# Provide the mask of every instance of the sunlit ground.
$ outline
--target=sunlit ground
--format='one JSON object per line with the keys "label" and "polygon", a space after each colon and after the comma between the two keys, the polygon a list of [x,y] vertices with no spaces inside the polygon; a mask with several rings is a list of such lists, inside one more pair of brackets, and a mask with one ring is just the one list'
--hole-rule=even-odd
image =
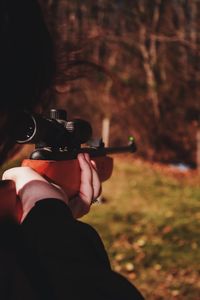
{"label": "sunlit ground", "polygon": [[152,165],[130,158],[118,156],[115,160],[115,168],[112,178],[103,185],[104,204],[93,206],[91,213],[84,219],[97,229],[103,239],[111,260],[112,265],[115,270],[123,274],[139,288],[147,299],[175,299],[196,300],[200,299],[200,177],[195,171],[179,172],[169,167],[158,165]]}

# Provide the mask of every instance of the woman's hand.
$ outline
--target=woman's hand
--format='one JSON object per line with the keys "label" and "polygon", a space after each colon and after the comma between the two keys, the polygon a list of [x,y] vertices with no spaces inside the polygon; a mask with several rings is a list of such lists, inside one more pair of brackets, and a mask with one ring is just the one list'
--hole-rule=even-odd
{"label": "woman's hand", "polygon": [[21,221],[23,221],[26,216],[33,207],[37,201],[44,199],[53,198],[58,199],[66,203],[70,208],[74,217],[77,218],[81,217],[87,213],[88,213],[92,202],[94,200],[100,195],[101,186],[95,166],[94,162],[91,162],[88,154],[79,154],[78,159],[80,166],[81,174],[81,178],[80,189],[79,194],[75,197],[69,199],[66,193],[62,189],[62,188],[54,184],[49,182],[39,174],[32,169],[28,167],[19,167],[10,169],[4,172],[2,179],[5,180],[12,180],[15,182],[17,195],[21,201],[22,209],[22,217]]}
{"label": "woman's hand", "polygon": [[88,213],[90,209],[91,204],[97,199],[101,192],[101,185],[96,168],[94,161],[91,161],[89,156],[86,152],[86,154],[80,154],[78,155],[78,159],[81,171],[81,178],[79,194],[75,197],[71,198],[68,204],[75,218],[79,218]]}

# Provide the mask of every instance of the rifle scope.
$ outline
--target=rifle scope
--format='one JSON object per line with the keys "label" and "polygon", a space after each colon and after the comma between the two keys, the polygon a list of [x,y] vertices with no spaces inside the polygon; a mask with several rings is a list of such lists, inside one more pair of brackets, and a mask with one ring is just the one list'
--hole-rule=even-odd
{"label": "rifle scope", "polygon": [[81,144],[87,142],[91,138],[92,134],[92,130],[91,126],[87,121],[80,119],[75,119],[67,122],[67,115],[65,110],[61,110],[51,109],[49,118],[47,118],[37,114],[30,114],[25,112],[21,114],[18,119],[18,123],[19,123],[15,132],[15,138],[18,144],[35,144],[40,147],[50,147],[54,149],[64,148],[66,147],[70,149],[73,148],[79,148]]}

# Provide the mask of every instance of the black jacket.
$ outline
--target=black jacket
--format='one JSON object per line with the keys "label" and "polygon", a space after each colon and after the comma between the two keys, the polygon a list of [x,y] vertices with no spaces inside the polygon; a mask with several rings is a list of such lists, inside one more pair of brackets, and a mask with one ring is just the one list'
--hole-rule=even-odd
{"label": "black jacket", "polygon": [[46,199],[37,202],[22,224],[18,225],[12,222],[7,220],[1,223],[0,228],[0,300],[22,300],[26,299],[31,300],[85,300],[142,300],[143,298],[139,292],[124,278],[111,270],[108,258],[101,240],[95,230],[90,226],[78,221],[73,218],[69,209],[63,202],[55,199]]}

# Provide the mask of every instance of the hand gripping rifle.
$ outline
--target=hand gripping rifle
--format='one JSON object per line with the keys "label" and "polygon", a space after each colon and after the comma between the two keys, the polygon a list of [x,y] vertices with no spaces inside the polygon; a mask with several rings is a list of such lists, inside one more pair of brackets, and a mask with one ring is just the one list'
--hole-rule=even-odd
{"label": "hand gripping rifle", "polygon": [[29,159],[25,159],[22,163],[23,166],[29,166],[46,178],[62,187],[70,198],[78,193],[80,185],[80,170],[78,162],[76,158],[79,153],[89,153],[91,159],[96,162],[98,174],[101,182],[105,181],[111,176],[113,168],[113,159],[107,155],[116,153],[135,152],[136,150],[136,146],[133,138],[130,138],[127,146],[115,147],[105,147],[101,139],[99,142],[91,141],[92,131],[91,125],[85,121],[78,118],[68,122],[66,111],[63,110],[51,109],[49,118],[39,115],[32,115],[24,113],[22,116],[16,138],[17,142],[21,144],[26,144],[30,143],[35,144],[35,149],[31,154]]}
{"label": "hand gripping rifle", "polygon": [[116,153],[135,152],[136,150],[136,146],[133,138],[130,138],[127,146],[115,147],[105,147],[101,139],[99,142],[91,141],[92,131],[91,125],[86,121],[79,119],[75,119],[71,121],[67,121],[67,113],[63,110],[51,109],[49,118],[39,115],[32,115],[24,113],[20,120],[20,125],[16,137],[17,142],[21,144],[26,144],[30,143],[35,144],[35,149],[31,154],[29,159],[25,159],[22,163],[23,166],[29,166],[46,178],[60,186],[66,191],[69,197],[76,195],[78,193],[80,185],[80,170],[78,162],[76,158],[79,153],[89,153],[91,159],[95,161],[97,166],[97,171],[101,182],[105,181],[111,176],[113,168],[113,159],[107,155]]}

